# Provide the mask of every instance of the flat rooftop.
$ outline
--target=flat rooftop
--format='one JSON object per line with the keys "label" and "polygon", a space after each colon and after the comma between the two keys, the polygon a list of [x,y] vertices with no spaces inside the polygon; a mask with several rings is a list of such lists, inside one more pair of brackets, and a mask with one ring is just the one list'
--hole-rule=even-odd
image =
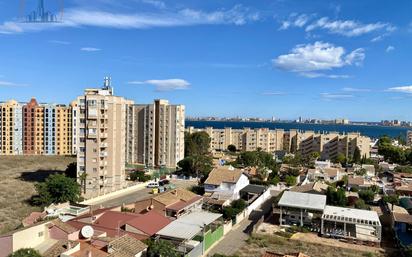
{"label": "flat rooftop", "polygon": [[287,207],[303,209],[319,211],[323,211],[326,205],[326,196],[324,195],[304,193],[299,192],[285,191],[282,196],[279,202],[278,203],[279,206],[283,207]]}
{"label": "flat rooftop", "polygon": [[339,207],[335,206],[331,206],[327,205],[324,210],[323,214],[322,219],[331,220],[339,222],[344,222],[360,224],[371,225],[381,225],[377,212],[373,211],[348,208]]}

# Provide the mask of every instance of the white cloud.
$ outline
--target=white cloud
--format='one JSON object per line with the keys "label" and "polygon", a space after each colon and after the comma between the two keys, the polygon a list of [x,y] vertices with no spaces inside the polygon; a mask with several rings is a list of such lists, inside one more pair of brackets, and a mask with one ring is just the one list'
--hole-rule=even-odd
{"label": "white cloud", "polygon": [[352,94],[339,94],[325,93],[321,93],[320,95],[322,99],[328,101],[337,100],[341,100],[350,99],[354,97]]}
{"label": "white cloud", "polygon": [[390,45],[390,46],[387,47],[385,51],[387,52],[387,53],[395,50],[395,47]]}
{"label": "white cloud", "polygon": [[64,45],[70,45],[71,43],[72,42],[57,40],[49,40],[48,42],[50,43]]}
{"label": "white cloud", "polygon": [[127,84],[138,85],[146,84],[155,86],[156,91],[165,91],[180,90],[184,90],[189,88],[191,84],[185,80],[181,79],[166,79],[162,80],[156,80],[136,81],[131,81]]}
{"label": "white cloud", "polygon": [[101,51],[101,49],[92,47],[83,47],[80,49],[81,51],[92,52]]}
{"label": "white cloud", "polygon": [[8,81],[0,81],[0,87],[24,87],[29,85],[26,84],[21,84]]}
{"label": "white cloud", "polygon": [[162,9],[166,8],[166,4],[162,1],[156,0],[142,0],[143,3],[151,5],[157,8]]}
{"label": "white cloud", "polygon": [[330,43],[326,43],[318,41],[313,44],[302,44],[294,47],[289,54],[281,55],[274,59],[272,61],[275,66],[281,69],[298,73],[301,75],[312,78],[319,77],[342,78],[347,78],[347,75],[329,75],[319,72],[352,65],[360,65],[365,58],[364,49],[359,48],[345,55],[345,49],[339,46],[335,46]]}
{"label": "white cloud", "polygon": [[364,24],[360,22],[352,20],[331,20],[327,17],[322,17],[312,23],[305,28],[306,32],[309,32],[320,29],[328,31],[330,33],[337,34],[345,36],[350,37],[358,36],[378,31],[392,32],[397,28],[390,24],[381,22]]}
{"label": "white cloud", "polygon": [[258,12],[254,12],[242,5],[236,5],[230,9],[224,9],[208,12],[188,8],[175,11],[170,11],[131,13],[119,13],[96,10],[84,9],[70,9],[65,12],[64,21],[61,23],[21,23],[9,21],[0,25],[0,34],[9,34],[20,33],[28,31],[37,31],[67,27],[98,27],[124,29],[139,29],[157,27],[192,26],[197,25],[214,25],[219,24],[240,25],[259,20],[260,16]]}
{"label": "white cloud", "polygon": [[299,15],[295,13],[292,13],[287,20],[285,20],[281,22],[281,28],[280,26],[279,30],[284,30],[289,28],[290,27],[298,27],[300,28],[306,25],[310,18],[310,16],[305,14],[301,14]]}
{"label": "white cloud", "polygon": [[412,85],[408,85],[410,86],[406,86],[392,87],[387,89],[386,91],[391,92],[409,93],[412,93]]}
{"label": "white cloud", "polygon": [[269,96],[276,96],[285,95],[285,93],[283,92],[263,92],[262,95]]}
{"label": "white cloud", "polygon": [[350,92],[369,92],[372,90],[365,88],[357,88],[349,87],[345,87],[341,89],[343,90],[341,91]]}

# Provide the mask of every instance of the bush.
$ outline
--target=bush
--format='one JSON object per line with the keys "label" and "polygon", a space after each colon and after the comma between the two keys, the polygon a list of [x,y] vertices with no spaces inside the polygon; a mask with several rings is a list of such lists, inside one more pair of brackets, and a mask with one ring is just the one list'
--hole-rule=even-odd
{"label": "bush", "polygon": [[258,185],[268,186],[270,184],[268,183],[270,182],[261,180],[255,179],[253,179],[248,183]]}
{"label": "bush", "polygon": [[373,202],[375,194],[375,192],[369,189],[365,189],[367,190],[362,190],[358,192],[359,198],[363,200],[367,203],[369,203]]}
{"label": "bush", "polygon": [[9,255],[8,257],[41,257],[41,255],[37,250],[30,248],[22,248]]}
{"label": "bush", "polygon": [[247,207],[247,204],[243,199],[240,199],[232,201],[231,206],[224,206],[222,210],[223,218],[227,220],[231,219],[232,220]]}
{"label": "bush", "polygon": [[354,205],[356,209],[358,209],[369,210],[369,206],[367,205],[363,199],[358,199],[355,203],[355,205]]}
{"label": "bush", "polygon": [[190,191],[198,195],[204,195],[205,191],[204,187],[202,186],[197,185],[193,185],[190,189]]}
{"label": "bush", "polygon": [[44,182],[35,185],[38,195],[34,197],[34,204],[46,206],[55,203],[73,202],[77,202],[81,199],[81,195],[80,186],[74,179],[67,177],[62,174],[55,174],[49,176]]}
{"label": "bush", "polygon": [[134,172],[130,173],[130,179],[133,181],[145,182],[150,180],[151,178],[151,176],[149,175],[145,175],[144,171],[132,171]]}
{"label": "bush", "polygon": [[292,186],[296,185],[296,177],[288,175],[287,177],[286,175],[285,181],[287,186]]}

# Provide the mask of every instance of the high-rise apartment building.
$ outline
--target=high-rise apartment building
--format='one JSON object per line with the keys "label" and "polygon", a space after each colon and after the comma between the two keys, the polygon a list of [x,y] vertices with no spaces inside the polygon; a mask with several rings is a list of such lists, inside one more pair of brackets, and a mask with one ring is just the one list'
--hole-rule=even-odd
{"label": "high-rise apartment building", "polygon": [[127,131],[127,163],[141,163],[155,167],[163,166],[168,167],[176,167],[178,161],[183,160],[184,154],[185,107],[182,105],[172,105],[166,100],[157,99],[153,104],[143,105],[133,105],[128,107]]}
{"label": "high-rise apartment building", "polygon": [[77,98],[77,103],[73,105],[73,126],[75,129],[75,136],[74,140],[77,153],[77,165],[78,179],[80,184],[85,183],[86,190],[83,195],[87,198],[94,197],[118,190],[125,187],[126,141],[126,108],[134,102],[113,95],[113,91],[110,85],[110,78],[105,78],[104,88],[100,89],[86,89],[84,95]]}
{"label": "high-rise apartment building", "polygon": [[22,138],[23,134],[22,115],[22,109],[23,105],[14,100],[11,100],[0,104],[0,155],[15,155],[23,153]]}
{"label": "high-rise apartment building", "polygon": [[412,130],[408,130],[406,135],[406,139],[407,145],[411,146],[412,144]]}
{"label": "high-rise apartment building", "polygon": [[202,129],[197,129],[190,127],[186,130],[190,133],[202,131],[208,133],[211,138],[211,150],[226,150],[230,144],[234,145],[238,150],[245,151],[253,151],[260,149],[267,152],[284,151],[292,153],[299,153],[305,156],[315,152],[320,153],[322,159],[335,159],[339,154],[343,154],[347,158],[352,158],[354,152],[357,146],[363,156],[370,157],[370,138],[356,133],[341,134],[332,132],[328,133],[316,133],[313,131],[301,131],[294,129],[287,131],[281,129],[271,130],[265,128],[251,129],[247,128],[243,129],[234,129],[230,128],[216,129],[210,127]]}
{"label": "high-rise apartment building", "polygon": [[44,108],[37,103],[36,99],[32,98],[27,104],[23,106],[23,148],[24,154],[31,155],[43,154],[44,150],[44,126],[43,122],[44,118]]}

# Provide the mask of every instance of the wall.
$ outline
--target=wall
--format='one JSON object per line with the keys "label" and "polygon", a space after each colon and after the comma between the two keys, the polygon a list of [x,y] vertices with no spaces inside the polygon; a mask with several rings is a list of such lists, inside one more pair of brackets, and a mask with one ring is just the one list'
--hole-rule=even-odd
{"label": "wall", "polygon": [[267,189],[263,194],[254,201],[251,205],[247,207],[246,211],[248,215],[254,210],[260,207],[267,199],[271,198],[270,189]]}
{"label": "wall", "polygon": [[33,248],[37,246],[49,238],[49,235],[47,227],[49,223],[49,222],[35,226],[16,232],[13,235],[13,251],[15,251],[22,248]]}
{"label": "wall", "polygon": [[209,231],[205,233],[204,237],[205,251],[208,249],[215,243],[220,239],[223,237],[223,226],[219,226],[214,232]]}
{"label": "wall", "polygon": [[225,235],[229,232],[231,231],[232,227],[232,222],[230,221],[228,222],[227,223],[223,225],[224,235]]}
{"label": "wall", "polygon": [[0,257],[7,257],[13,250],[13,246],[12,235],[8,236],[6,236],[0,237]]}

